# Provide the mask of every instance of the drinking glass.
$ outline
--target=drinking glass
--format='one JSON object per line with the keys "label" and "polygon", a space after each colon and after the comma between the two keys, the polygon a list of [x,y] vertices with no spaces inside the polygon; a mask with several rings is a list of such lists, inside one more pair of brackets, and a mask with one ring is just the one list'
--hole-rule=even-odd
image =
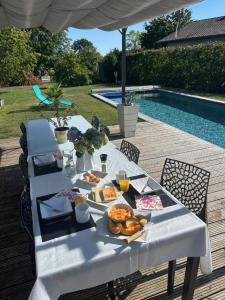
{"label": "drinking glass", "polygon": [[126,178],[127,179],[120,179],[119,182],[120,187],[121,191],[128,192],[130,183],[130,180]]}

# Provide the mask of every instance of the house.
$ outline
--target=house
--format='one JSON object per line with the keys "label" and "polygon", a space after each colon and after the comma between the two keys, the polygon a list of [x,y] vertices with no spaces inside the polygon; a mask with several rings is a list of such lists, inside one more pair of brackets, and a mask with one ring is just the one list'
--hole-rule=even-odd
{"label": "house", "polygon": [[190,45],[212,42],[222,41],[225,42],[225,16],[221,16],[223,17],[219,17],[194,21],[182,27],[176,32],[170,34],[157,42],[161,46],[167,47],[167,46]]}

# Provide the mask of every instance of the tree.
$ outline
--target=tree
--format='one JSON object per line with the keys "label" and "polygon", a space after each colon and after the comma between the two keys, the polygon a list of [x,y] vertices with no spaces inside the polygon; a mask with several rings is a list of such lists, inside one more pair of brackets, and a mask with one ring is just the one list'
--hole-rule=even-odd
{"label": "tree", "polygon": [[28,32],[11,27],[12,28],[6,28],[0,31],[0,64],[1,68],[0,77],[0,85],[22,85],[26,83],[27,78],[33,71],[36,62],[37,56],[29,45],[29,41],[30,35]]}
{"label": "tree", "polygon": [[82,65],[78,57],[75,53],[71,52],[72,53],[66,53],[59,58],[56,63],[54,68],[55,72],[55,78],[58,83],[61,83],[66,86],[76,86],[88,84],[90,83],[90,72],[87,68],[86,66]]}
{"label": "tree", "polygon": [[126,42],[126,46],[127,50],[136,50],[140,48],[141,47],[141,43],[140,39],[141,33],[138,31],[137,31],[132,30],[127,33]]}
{"label": "tree", "polygon": [[191,10],[187,9],[182,9],[169,15],[164,16],[151,20],[153,21],[147,22],[145,24],[145,32],[142,33],[140,37],[141,43],[141,47],[146,49],[155,48],[158,46],[156,42],[165,37],[171,33],[176,31],[181,26],[188,24],[191,20]]}
{"label": "tree", "polygon": [[59,33],[53,34],[45,28],[41,27],[39,28],[27,29],[30,33],[30,42],[29,40],[30,45],[33,49],[38,55],[38,59],[37,64],[35,70],[35,75],[41,76],[47,73],[51,73],[55,63],[60,55],[70,50],[70,40],[67,36],[67,30]]}
{"label": "tree", "polygon": [[109,53],[105,55],[101,63],[100,68],[100,74],[102,81],[107,82],[115,82],[115,73],[117,73],[118,75],[119,69],[120,51],[116,48],[112,50]]}
{"label": "tree", "polygon": [[72,46],[73,51],[76,53],[80,60],[82,64],[86,66],[90,71],[92,74],[92,78],[94,81],[98,81],[99,77],[99,63],[101,60],[101,56],[100,54],[91,42],[86,39],[77,39],[79,40],[75,40]]}

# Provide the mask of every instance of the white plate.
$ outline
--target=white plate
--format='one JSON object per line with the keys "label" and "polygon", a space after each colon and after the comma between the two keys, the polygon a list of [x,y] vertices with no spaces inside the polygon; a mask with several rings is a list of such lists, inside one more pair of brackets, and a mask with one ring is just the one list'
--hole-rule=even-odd
{"label": "white plate", "polygon": [[71,204],[71,202],[66,198],[68,197],[54,197],[50,199],[45,201],[43,201],[47,204],[48,204],[56,209],[60,210],[57,212],[46,206],[40,203],[40,207],[41,215],[43,219],[51,219],[57,217],[63,216],[69,214],[74,211],[73,210]]}
{"label": "white plate", "polygon": [[[85,187],[85,185],[91,187],[95,187],[99,184],[100,184],[102,180],[102,179],[108,174],[97,170],[92,170],[89,172],[83,173],[77,181],[79,182],[77,183],[81,182]],[[84,176],[87,175],[91,175],[89,174],[94,174],[96,176],[100,178],[100,182],[99,183],[93,182],[88,182],[84,180]]]}
{"label": "white plate", "polygon": [[153,190],[150,185],[150,182],[148,177],[146,177],[137,179],[131,181],[130,183],[135,189],[139,194],[145,194],[153,191]]}
{"label": "white plate", "polygon": [[[107,225],[108,219],[107,212],[106,212],[103,217],[96,222],[96,226],[98,235],[104,237],[111,238],[119,240],[124,240],[127,236],[120,234],[112,234],[108,231],[108,227]],[[138,242],[146,243],[147,241],[148,234],[147,233],[147,228],[150,222],[151,214],[150,212],[145,213],[142,211],[133,210],[135,214],[139,214],[146,215],[146,216],[149,220],[149,223],[146,225],[144,227],[145,233],[144,231],[143,235],[136,240]]]}

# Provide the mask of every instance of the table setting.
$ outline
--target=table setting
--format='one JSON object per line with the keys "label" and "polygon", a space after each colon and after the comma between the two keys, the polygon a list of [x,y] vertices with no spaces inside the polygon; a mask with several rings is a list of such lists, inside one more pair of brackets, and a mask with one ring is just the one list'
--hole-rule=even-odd
{"label": "table setting", "polygon": [[[86,129],[87,123],[81,116],[71,117],[70,143],[74,144],[74,149],[59,147],[54,143],[49,148],[49,162],[54,156],[56,164],[59,158],[64,160],[57,171],[38,175],[34,171],[35,156],[46,154],[46,144],[42,150],[40,146],[43,142],[39,142],[39,153],[33,151],[34,147],[28,145],[29,152],[28,163],[31,191],[33,226],[35,245],[37,273],[37,279],[30,296],[29,300],[46,299],[56,299],[63,294],[96,286],[130,274],[147,266],[152,266],[175,259],[185,257],[203,257],[201,265],[203,273],[210,273],[212,269],[207,226],[163,188],[149,175],[137,165],[129,160],[110,142],[102,140],[96,145],[90,130],[91,125]],[[91,155],[91,161],[77,162],[81,153]],[[92,140],[91,146],[84,143],[82,139],[87,132]],[[33,124],[27,127],[28,135],[32,136]],[[28,144],[33,143],[31,138]]]}

